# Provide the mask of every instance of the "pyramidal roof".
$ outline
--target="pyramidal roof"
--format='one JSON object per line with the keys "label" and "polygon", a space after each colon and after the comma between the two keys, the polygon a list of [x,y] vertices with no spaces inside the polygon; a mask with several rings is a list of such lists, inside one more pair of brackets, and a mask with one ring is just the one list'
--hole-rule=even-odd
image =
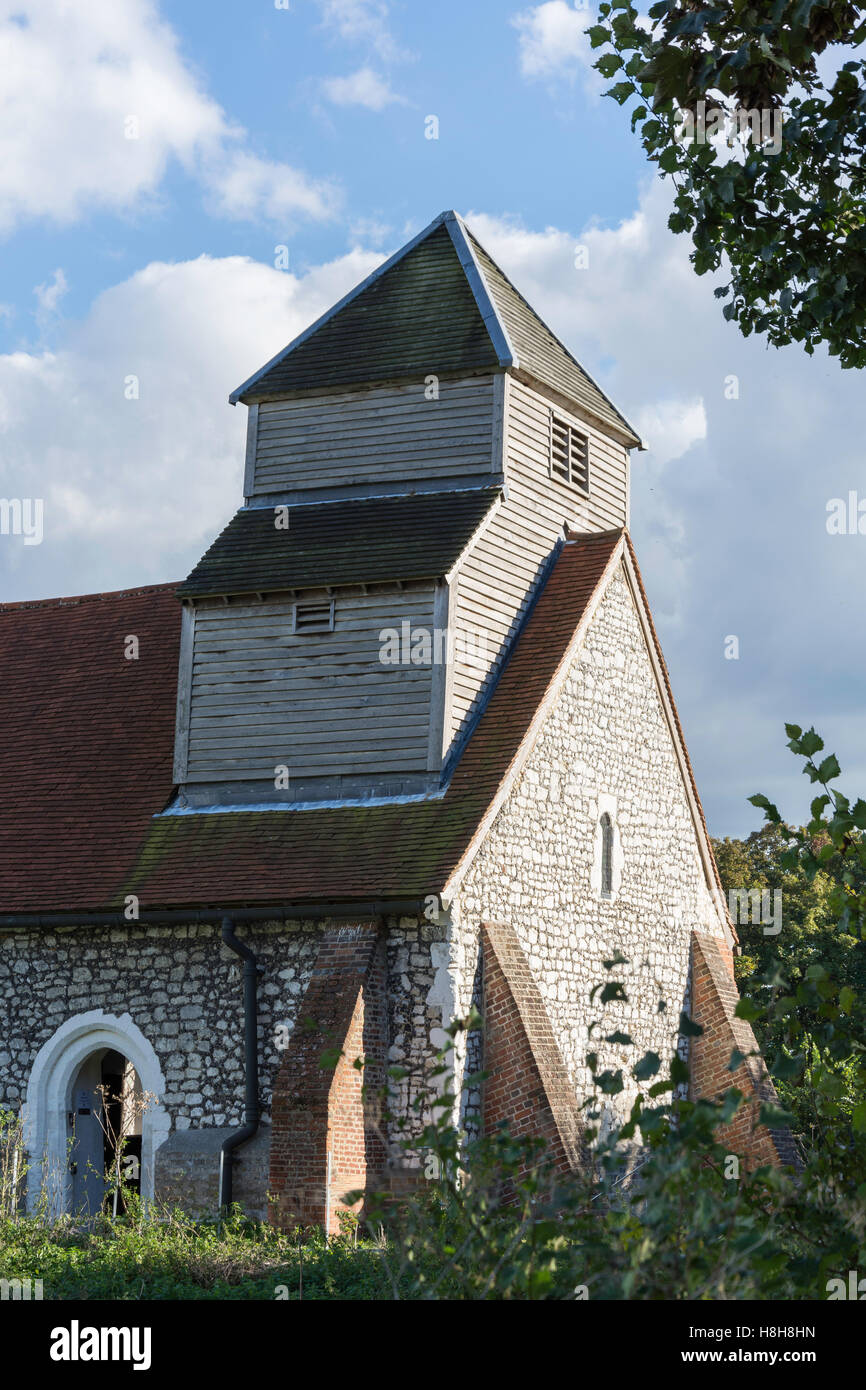
{"label": "pyramidal roof", "polygon": [[635,446],[642,442],[633,428],[522,296],[454,211],[445,211],[238,388],[229,400],[251,402],[292,392],[363,384],[396,378],[500,368],[521,369],[609,425]]}

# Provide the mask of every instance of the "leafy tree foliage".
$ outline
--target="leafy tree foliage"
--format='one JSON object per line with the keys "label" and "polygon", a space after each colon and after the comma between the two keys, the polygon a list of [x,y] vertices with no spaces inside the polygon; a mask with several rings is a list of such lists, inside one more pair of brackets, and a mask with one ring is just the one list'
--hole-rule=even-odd
{"label": "leafy tree foliage", "polygon": [[[677,187],[670,229],[692,234],[692,262],[698,274],[730,267],[730,283],[717,289],[727,319],[736,321],[744,335],[763,332],[776,347],[798,340],[810,355],[823,342],[846,368],[866,365],[866,174],[862,165],[866,139],[866,62],[853,51],[866,37],[866,7],[843,0],[737,0],[662,0],[649,9],[650,24],[629,0],[600,4],[598,23],[588,30],[593,47],[608,46],[595,65],[605,77],[617,79],[607,94],[622,105],[634,99],[631,119],[648,157]],[[683,113],[690,113],[692,136],[700,131],[701,104],[730,113],[736,125],[725,140],[683,139]],[[780,145],[765,138],[784,114]],[[758,112],[758,124],[746,124],[746,112]]]}
{"label": "leafy tree foliage", "polygon": [[[742,954],[734,961],[737,978],[744,996],[760,1001],[764,995],[766,978],[777,969],[783,972],[791,988],[798,988],[808,981],[815,966],[866,998],[866,953],[858,949],[854,935],[837,931],[832,902],[833,882],[823,869],[809,877],[799,860],[793,864],[789,855],[791,828],[771,821],[744,840],[726,838],[713,843],[725,892],[743,890],[780,896],[781,931],[767,930],[761,921],[738,922]],[[822,1020],[811,1004],[798,1002],[794,1010],[803,1029],[802,1064],[789,1080],[776,1080],[780,1094],[797,1118],[797,1127],[806,1142],[818,1142],[824,1127],[824,1103],[812,1083],[821,1070],[821,1051],[816,1040]],[[784,1026],[756,1022],[755,1027],[763,1052],[774,1054],[783,1042]],[[846,1082],[846,1089],[832,1103],[851,1114],[854,1090]],[[804,827],[798,833],[807,838]]]}

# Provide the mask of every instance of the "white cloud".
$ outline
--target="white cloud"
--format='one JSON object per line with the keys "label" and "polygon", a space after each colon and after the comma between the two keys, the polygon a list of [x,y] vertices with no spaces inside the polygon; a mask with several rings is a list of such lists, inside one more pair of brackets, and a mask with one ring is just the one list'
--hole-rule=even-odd
{"label": "white cloud", "polygon": [[[217,205],[233,216],[269,217],[272,209],[322,217],[333,207],[333,191],[282,163],[255,160],[244,152],[244,133],[208,94],[182,58],[176,35],[159,14],[154,0],[88,0],[85,6],[65,0],[0,0],[0,232],[25,220],[44,218],[68,224],[95,208],[126,212],[155,197],[171,161],[176,161],[214,193]],[[252,194],[242,207],[223,191],[245,161],[259,165],[254,179],[246,178]]]}
{"label": "white cloud", "polygon": [[334,103],[342,106],[359,105],[378,112],[393,103],[404,103],[405,99],[394,93],[387,82],[369,67],[363,67],[351,75],[324,79],[322,85],[325,95]]}
{"label": "white cloud", "polygon": [[691,400],[672,399],[659,401],[642,406],[637,413],[634,423],[642,439],[651,441],[651,449],[657,463],[661,465],[680,458],[697,442],[707,438],[707,419],[703,398]]}
{"label": "white cloud", "polygon": [[323,180],[312,180],[302,173],[282,163],[266,160],[242,151],[235,151],[208,165],[209,204],[217,214],[236,219],[263,218],[282,225],[295,216],[302,215],[317,219],[329,218],[338,204],[339,196],[335,186]]}
{"label": "white cloud", "polygon": [[65,274],[62,268],[57,268],[49,281],[44,282],[33,289],[37,300],[37,319],[43,323],[51,319],[57,312],[58,304],[67,291],[68,287]]}
{"label": "white cloud", "polygon": [[[23,547],[14,536],[0,542],[0,572],[4,599],[90,591],[175,579],[185,574],[241,503],[246,408],[228,406],[227,394],[382,261],[381,253],[357,250],[299,277],[238,257],[152,264],[97,297],[84,321],[69,325],[63,347],[53,352],[0,354],[0,496],[45,499],[45,538],[40,546]],[[125,382],[137,377],[138,399],[126,399]]]}
{"label": "white cloud", "polygon": [[588,7],[573,7],[564,0],[546,0],[541,4],[527,9],[513,16],[510,22],[518,30],[520,66],[523,76],[530,78],[575,80],[578,75],[585,76],[590,73],[594,59],[589,41],[584,32],[592,22]]}
{"label": "white cloud", "polygon": [[395,61],[408,56],[397,44],[391,32],[389,21],[389,5],[386,0],[319,0],[323,22],[344,41],[368,45],[383,61]]}

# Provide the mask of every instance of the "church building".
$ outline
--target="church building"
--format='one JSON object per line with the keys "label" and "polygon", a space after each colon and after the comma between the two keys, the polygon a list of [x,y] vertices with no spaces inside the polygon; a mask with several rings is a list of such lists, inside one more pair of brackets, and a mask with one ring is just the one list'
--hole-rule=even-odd
{"label": "church building", "polygon": [[[451,1023],[477,1008],[484,1025],[457,1038],[450,1054],[463,1122],[543,1135],[563,1171],[582,1161],[581,1106],[589,1091],[588,1051],[626,1077],[608,1121],[629,1109],[638,1086],[629,1069],[648,1050],[688,1057],[691,1095],[712,1096],[734,1083],[749,1097],[729,1141],[752,1162],[783,1162],[784,1138],[754,1123],[768,1081],[749,1026],[734,1016],[736,945],[666,669],[628,530],[630,455],[640,437],[494,262],[457,214],[446,211],[232,394],[248,413],[242,505],[183,583],[0,606],[0,1108],[23,1116],[28,1206],[90,1213],[102,1206],[113,1135],[128,1140],[123,1162],[142,1195],[208,1213],[229,1199],[281,1226],[338,1222],[343,1193],[424,1179],[371,1098],[392,1068],[391,1110],[411,1117]],[[597,992],[618,952],[626,998],[601,1007]],[[704,1032],[682,1036],[683,1010]],[[599,1040],[619,1028],[635,1046]],[[733,1047],[746,1056],[734,1074],[727,1069]]]}

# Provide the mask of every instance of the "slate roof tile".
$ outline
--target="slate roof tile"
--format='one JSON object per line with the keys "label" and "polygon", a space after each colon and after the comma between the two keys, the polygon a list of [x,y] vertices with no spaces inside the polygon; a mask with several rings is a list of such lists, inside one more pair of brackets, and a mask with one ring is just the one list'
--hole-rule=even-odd
{"label": "slate roof tile", "polygon": [[236,594],[306,587],[442,577],[450,570],[499,496],[499,489],[492,488],[296,506],[288,508],[288,527],[277,527],[274,508],[241,508],[177,591],[182,596]]}

